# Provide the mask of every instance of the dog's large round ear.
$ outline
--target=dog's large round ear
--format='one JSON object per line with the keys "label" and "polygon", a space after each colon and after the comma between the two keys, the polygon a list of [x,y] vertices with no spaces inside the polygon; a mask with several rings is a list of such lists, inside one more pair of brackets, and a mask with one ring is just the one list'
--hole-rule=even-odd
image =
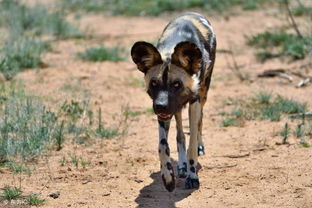
{"label": "dog's large round ear", "polygon": [[141,71],[145,73],[152,67],[158,64],[160,64],[162,63],[161,56],[157,49],[151,44],[143,41],[138,41],[140,42],[136,42],[132,47],[131,52],[132,59],[137,66],[137,68]]}
{"label": "dog's large round ear", "polygon": [[177,44],[172,55],[171,59],[171,63],[176,65],[186,70],[191,75],[198,72],[201,68],[202,64],[202,54],[199,48],[194,44],[190,42],[182,42],[178,44]]}

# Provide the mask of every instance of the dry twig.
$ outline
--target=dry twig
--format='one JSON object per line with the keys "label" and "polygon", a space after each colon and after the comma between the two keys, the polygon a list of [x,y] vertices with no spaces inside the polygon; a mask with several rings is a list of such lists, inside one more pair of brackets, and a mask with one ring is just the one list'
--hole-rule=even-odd
{"label": "dry twig", "polygon": [[290,82],[294,81],[293,80],[293,79],[289,74],[288,75],[284,69],[269,69],[271,70],[266,70],[260,74],[258,74],[258,77],[262,77],[260,78],[267,77],[277,77],[275,76],[280,77],[286,79]]}
{"label": "dry twig", "polygon": [[312,111],[310,112],[303,113],[293,114],[289,116],[289,117],[293,119],[302,119],[304,116],[304,118],[308,118],[312,119]]}
{"label": "dry twig", "polygon": [[303,38],[303,37],[300,31],[299,30],[297,25],[295,21],[291,12],[288,0],[284,0],[285,5],[289,16],[291,20],[292,26],[297,34],[298,37]]}
{"label": "dry twig", "polygon": [[219,169],[230,168],[235,167],[238,165],[236,164],[232,164],[234,165],[230,165],[218,166],[208,166],[207,169]]}

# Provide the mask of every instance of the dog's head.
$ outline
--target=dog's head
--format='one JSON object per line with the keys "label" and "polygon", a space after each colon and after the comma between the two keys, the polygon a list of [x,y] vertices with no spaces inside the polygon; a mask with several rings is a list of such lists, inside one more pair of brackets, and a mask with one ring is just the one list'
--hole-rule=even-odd
{"label": "dog's head", "polygon": [[145,79],[147,92],[153,101],[153,108],[159,119],[164,120],[171,119],[172,116],[182,109],[185,104],[196,96],[199,85],[199,78],[197,77],[197,73],[201,68],[202,53],[195,44],[188,42],[182,42],[176,45],[172,54],[167,60],[163,61],[159,51],[152,44],[145,42],[136,42],[131,49],[131,55],[134,62],[137,66],[137,68],[145,74]]}

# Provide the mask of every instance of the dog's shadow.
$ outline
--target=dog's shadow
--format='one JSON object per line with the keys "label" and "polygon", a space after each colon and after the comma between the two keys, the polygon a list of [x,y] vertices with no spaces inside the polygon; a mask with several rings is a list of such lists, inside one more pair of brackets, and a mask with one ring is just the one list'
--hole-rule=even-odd
{"label": "dog's shadow", "polygon": [[[153,173],[149,176],[153,179],[153,182],[150,184],[142,188],[139,195],[134,201],[138,204],[137,208],[145,207],[154,208],[165,207],[172,208],[176,207],[175,203],[184,199],[191,195],[192,192],[196,190],[197,189],[186,189],[184,188],[185,184],[185,179],[183,178],[176,178],[176,187],[174,191],[172,192],[168,192],[165,188],[163,184],[163,182],[161,178],[160,171]],[[176,162],[174,162],[173,161],[175,170],[176,170],[176,166]],[[200,164],[199,167],[200,169]]]}

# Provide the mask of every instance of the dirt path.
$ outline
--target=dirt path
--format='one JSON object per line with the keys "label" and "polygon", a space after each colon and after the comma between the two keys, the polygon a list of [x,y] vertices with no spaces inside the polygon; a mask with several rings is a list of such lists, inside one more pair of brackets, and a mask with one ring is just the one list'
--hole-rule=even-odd
{"label": "dirt path", "polygon": [[[218,49],[234,49],[236,60],[242,67],[242,72],[249,74],[253,81],[241,82],[229,68],[227,62],[231,58],[225,53],[218,54],[211,88],[204,111],[204,123],[203,136],[207,154],[199,159],[201,167],[199,174],[201,185],[200,190],[184,190],[184,181],[178,178],[176,189],[173,193],[168,193],[163,187],[159,172],[159,163],[157,151],[158,134],[155,116],[145,113],[130,119],[128,133],[120,138],[98,142],[89,146],[81,145],[68,141],[60,152],[52,151],[48,157],[40,159],[31,175],[22,177],[22,185],[24,192],[41,192],[41,197],[48,199],[42,207],[99,207],[210,207],[214,208],[219,207],[289,207],[308,208],[312,207],[312,148],[304,148],[298,145],[298,141],[292,138],[289,146],[274,144],[282,139],[278,134],[287,119],[284,117],[280,122],[258,121],[247,121],[243,127],[220,127],[219,123],[223,119],[218,113],[228,110],[229,106],[225,104],[229,99],[248,98],[260,91],[267,91],[280,94],[308,104],[312,107],[311,88],[297,88],[283,80],[276,79],[256,80],[255,75],[265,69],[295,66],[303,62],[288,63],[277,60],[270,61],[262,65],[255,61],[252,49],[246,46],[244,34],[251,34],[282,25],[283,17],[275,16],[276,10],[237,14],[228,20],[215,17],[210,18],[218,36]],[[66,99],[89,99],[93,108],[102,107],[105,125],[117,125],[124,106],[137,111],[144,112],[151,107],[151,102],[141,85],[143,75],[136,70],[130,59],[119,63],[91,63],[78,60],[74,55],[88,46],[102,43],[109,46],[119,44],[128,49],[135,40],[144,40],[154,42],[172,15],[157,18],[135,17],[115,17],[87,16],[82,18],[80,23],[82,28],[87,26],[91,29],[93,38],[89,40],[71,40],[59,42],[53,46],[54,52],[47,55],[44,59],[50,66],[38,72],[28,70],[18,76],[26,83],[28,91],[45,97],[47,103],[60,104]],[[85,168],[75,168],[69,161],[68,152],[82,157],[91,163]],[[17,180],[5,169],[1,174],[0,187],[7,185],[17,185]],[[169,139],[173,160],[178,159],[175,141],[175,122],[172,121]],[[60,191],[60,196],[56,199],[48,198],[48,194]],[[187,114],[185,110],[184,115],[185,132],[188,132]],[[68,161],[62,166],[63,157]],[[232,159],[231,155],[240,156]]]}

